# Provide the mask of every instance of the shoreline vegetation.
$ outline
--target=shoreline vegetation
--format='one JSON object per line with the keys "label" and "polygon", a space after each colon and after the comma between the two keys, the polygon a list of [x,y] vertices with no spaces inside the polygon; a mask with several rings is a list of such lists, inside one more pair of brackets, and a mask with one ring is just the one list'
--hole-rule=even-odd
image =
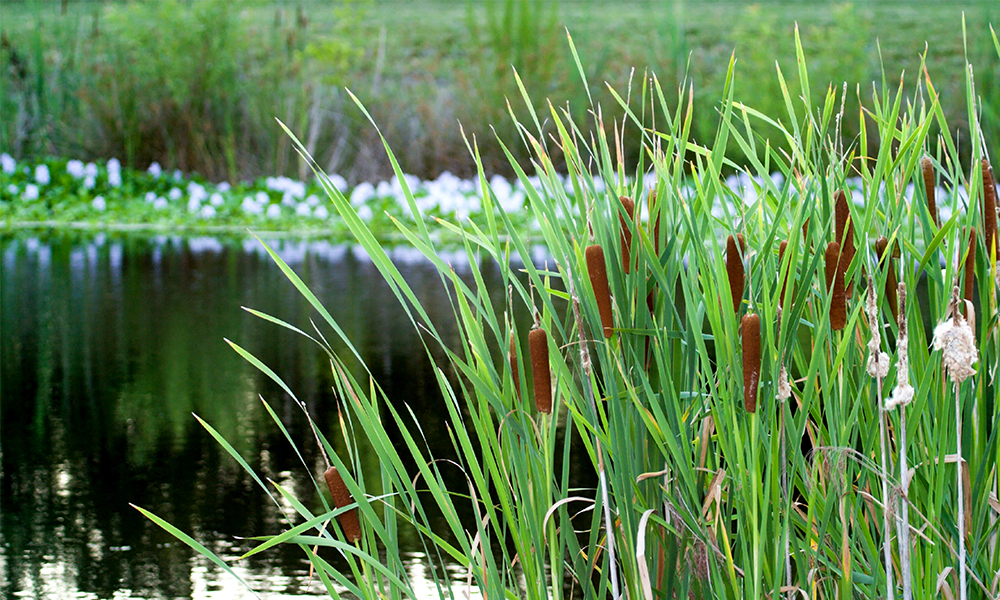
{"label": "shoreline vegetation", "polygon": [[[351,339],[291,266],[262,242],[282,274],[319,315],[307,325],[250,310],[273,325],[312,339],[329,360],[339,402],[339,427],[287,440],[294,449],[315,444],[323,460],[301,461],[316,487],[297,491],[264,481],[207,421],[197,419],[276,503],[287,520],[246,537],[260,543],[240,559],[289,543],[306,554],[325,593],[371,600],[416,596],[399,538],[418,538],[438,597],[471,596],[539,600],[619,598],[980,598],[1000,593],[1000,412],[993,375],[1000,361],[1000,260],[995,178],[989,157],[998,142],[979,126],[986,111],[972,64],[962,67],[969,140],[954,138],[935,81],[923,67],[914,87],[888,87],[863,101],[864,132],[846,145],[840,134],[850,90],[836,87],[811,95],[809,58],[795,29],[796,69],[777,80],[785,103],[777,112],[763,113],[735,99],[743,83],[730,59],[711,144],[693,139],[693,95],[671,104],[656,77],[643,77],[613,96],[626,118],[615,124],[595,102],[583,126],[567,108],[534,104],[528,88],[520,96],[530,115],[502,145],[522,140],[533,154],[530,171],[507,157],[525,191],[530,227],[517,224],[493,192],[484,162],[477,161],[482,220],[424,219],[417,193],[401,184],[402,199],[415,219],[392,223],[453,293],[443,307],[423,305],[368,222],[319,162],[310,162],[318,183],[404,309],[434,368],[452,453],[434,456],[418,417],[384,391],[369,370],[349,368],[359,354]],[[442,230],[456,237],[470,264],[494,263],[500,274],[488,283],[475,267],[465,280],[440,255]],[[151,511],[136,509],[234,577],[233,566]],[[295,392],[249,348],[229,345],[295,399]],[[511,258],[528,256],[536,236],[549,252],[543,265]],[[384,144],[398,182],[407,179],[389,143]],[[624,139],[630,133],[643,142],[629,161]],[[1000,58],[1000,40],[991,26],[992,65]],[[777,129],[789,149],[770,145],[769,128]],[[355,99],[381,141],[379,120]],[[287,431],[266,397],[260,398],[280,431]],[[570,48],[585,86],[589,80],[570,37]],[[309,149],[286,127],[291,143],[306,157]],[[586,457],[570,454],[574,440],[584,445]],[[448,574],[451,560],[465,572],[461,578]],[[596,484],[574,487],[580,473]],[[460,340],[448,344],[445,324]]]}

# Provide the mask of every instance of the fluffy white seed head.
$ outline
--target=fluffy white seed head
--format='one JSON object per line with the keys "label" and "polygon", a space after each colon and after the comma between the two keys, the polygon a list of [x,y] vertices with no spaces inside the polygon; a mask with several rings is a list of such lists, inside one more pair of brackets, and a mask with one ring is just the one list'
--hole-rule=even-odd
{"label": "fluffy white seed head", "polygon": [[[965,316],[959,311],[958,287],[953,288],[953,297],[949,307],[949,316],[935,328],[933,339],[933,349],[942,351],[942,363],[953,382],[960,383],[976,372],[972,365],[978,361],[978,354],[973,330]],[[965,302],[966,310],[972,315],[972,304]]]}

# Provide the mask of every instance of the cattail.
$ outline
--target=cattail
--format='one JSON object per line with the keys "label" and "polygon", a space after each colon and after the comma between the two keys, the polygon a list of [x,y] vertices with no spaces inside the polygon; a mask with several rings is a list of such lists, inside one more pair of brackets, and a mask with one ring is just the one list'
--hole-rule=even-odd
{"label": "cattail", "polygon": [[838,267],[841,257],[840,248],[838,242],[829,242],[825,254],[825,272],[827,288],[832,297],[829,316],[831,329],[835,331],[843,329],[846,325],[846,295],[844,287],[844,276]]}
{"label": "cattail", "polygon": [[[632,261],[631,260],[631,254],[632,232],[629,224],[623,215],[619,214],[621,230],[621,249],[623,270],[626,274],[630,273]],[[630,220],[634,220],[634,212],[635,206],[633,200],[626,196],[621,196],[620,201]]]}
{"label": "cattail", "polygon": [[598,306],[605,338],[611,338],[613,331],[613,316],[607,272],[603,248],[598,245],[590,245],[585,249],[585,254],[589,276]]}
{"label": "cattail", "polygon": [[[743,295],[745,282],[745,272],[741,254],[738,248],[737,239],[730,235],[727,240],[726,261],[726,268],[731,291],[734,311],[738,316]],[[743,236],[739,236],[741,243]]]}
{"label": "cattail", "polygon": [[935,225],[939,226],[935,195],[936,191],[934,168],[930,158],[925,156],[921,160],[920,164],[924,182],[927,202],[928,210]]}
{"label": "cattail", "polygon": [[[353,499],[336,467],[331,466],[325,471],[324,476],[335,506],[339,509],[353,503]],[[361,538],[361,530],[356,507],[337,515],[340,526],[348,542],[353,543]]]}
{"label": "cattail", "polygon": [[779,273],[779,278],[781,278],[781,289],[779,299],[779,307],[784,308],[784,303],[788,280],[790,278],[793,271],[792,265],[789,265],[787,274],[785,274],[783,278],[781,270],[783,262],[783,258],[788,244],[788,240],[782,240],[779,245],[778,263]]}
{"label": "cattail", "polygon": [[514,386],[518,401],[521,402],[521,392],[520,387],[518,362],[516,348],[517,350],[517,343],[516,330],[511,331],[509,346],[509,362]]}
{"label": "cattail", "polygon": [[[958,287],[954,286],[952,294],[952,300],[949,305],[945,320],[936,326],[933,335],[933,349],[942,351],[942,363],[947,373],[954,383],[960,383],[976,372],[972,365],[978,361],[978,353],[975,344],[975,337],[971,326],[966,318],[959,309]],[[960,302],[966,305],[966,310],[971,313],[971,304]]]}
{"label": "cattail", "polygon": [[983,198],[983,224],[987,255],[987,259],[992,254],[998,254],[994,248],[996,246],[997,228],[997,217],[996,213],[997,203],[996,189],[993,178],[992,169],[987,159],[982,159],[981,164],[982,176],[984,189]]}
{"label": "cattail", "polygon": [[761,343],[760,318],[758,314],[754,313],[743,316],[741,324],[743,358],[744,408],[751,413],[755,412],[757,404],[757,397],[761,367]]}
{"label": "cattail", "polygon": [[898,319],[897,284],[897,280],[892,259],[895,258],[894,254],[887,252],[889,243],[887,237],[881,236],[875,241],[875,248],[880,267],[888,269],[885,285],[885,290],[886,298],[894,319]]}
{"label": "cattail", "polygon": [[533,388],[536,408],[539,412],[550,414],[552,410],[552,401],[548,343],[546,330],[539,328],[529,331],[529,348],[533,378]]}
{"label": "cattail", "polygon": [[890,397],[886,400],[885,409],[891,410],[898,406],[905,406],[913,400],[914,390],[908,379],[908,328],[905,313],[906,292],[904,283],[899,283],[898,288],[898,312],[900,316],[897,318],[898,328],[897,355],[897,385]]}
{"label": "cattail", "polygon": [[878,317],[877,298],[874,286],[874,280],[870,277],[868,278],[867,299],[865,307],[871,335],[868,345],[869,355],[867,365],[867,371],[869,375],[880,380],[885,378],[888,372],[890,359],[887,353],[883,353],[880,349],[881,337],[881,324]]}
{"label": "cattail", "polygon": [[[854,228],[846,195],[842,190],[838,190],[835,194],[835,229],[836,241],[840,244],[841,250],[838,268],[842,275],[846,275],[847,268],[853,260],[856,252],[854,241]],[[853,292],[853,282],[850,282],[845,291],[846,296],[850,297]]]}
{"label": "cattail", "polygon": [[975,278],[975,271],[974,273],[976,250],[976,229],[972,226],[969,232],[968,251],[965,262],[964,289],[964,300],[971,302],[973,297]]}

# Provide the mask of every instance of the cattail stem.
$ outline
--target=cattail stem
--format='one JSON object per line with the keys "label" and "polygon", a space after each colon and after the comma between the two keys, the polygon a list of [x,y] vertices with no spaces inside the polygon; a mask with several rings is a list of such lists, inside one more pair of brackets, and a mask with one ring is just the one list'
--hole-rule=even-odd
{"label": "cattail stem", "polygon": [[[354,503],[351,494],[336,467],[331,466],[323,474],[335,506],[339,509]],[[346,540],[351,543],[358,541],[362,535],[356,507],[338,514],[338,520]]]}
{"label": "cattail stem", "polygon": [[[619,215],[621,233],[620,238],[621,244],[622,266],[625,274],[630,274],[632,264],[631,255],[632,233],[630,224],[620,212]],[[624,212],[628,215],[630,221],[634,222],[635,205],[632,199],[626,196],[621,196],[620,199]]]}
{"label": "cattail stem", "polygon": [[734,312],[738,317],[743,296],[745,283],[745,271],[741,254],[736,238],[730,234],[727,239],[726,260],[726,269],[732,297]]}
{"label": "cattail stem", "polygon": [[761,343],[760,318],[757,313],[744,315],[741,325],[742,336],[744,400],[746,412],[755,413],[757,404],[757,396],[760,378],[761,364]]}
{"label": "cattail stem", "polygon": [[960,383],[956,380],[954,384],[954,388],[956,419],[956,451],[958,459],[957,464],[958,511],[957,522],[957,531],[959,539],[959,545],[958,556],[960,600],[967,600],[967,595],[965,535],[966,537],[964,486],[962,473],[963,469],[962,442],[962,419],[960,401]]}
{"label": "cattail stem", "polygon": [[546,331],[540,327],[529,331],[529,349],[532,367],[533,383],[533,389],[536,408],[541,413],[550,414],[552,410],[552,400],[548,343]]}
{"label": "cattail stem", "polygon": [[[904,600],[912,600],[911,550],[908,511],[908,489],[909,483],[908,476],[906,418],[906,402],[900,402],[900,438],[899,451],[901,494],[900,508],[901,524],[898,530],[898,534],[900,553],[900,561]],[[908,327],[906,317],[906,294],[905,283],[899,283],[898,288],[898,307],[897,311],[898,335],[897,343],[899,358],[896,368],[904,370],[896,379],[900,382],[894,395],[903,393],[900,387],[909,386],[908,379],[908,347]]]}
{"label": "cattail stem", "polygon": [[935,195],[936,191],[935,177],[933,165],[929,157],[924,156],[920,162],[925,188],[928,210],[932,220],[936,226],[940,226],[937,212]]}
{"label": "cattail stem", "polygon": [[779,307],[784,308],[785,304],[784,304],[788,281],[791,277],[793,270],[792,265],[789,264],[787,271],[782,271],[783,258],[788,245],[788,240],[782,240],[779,245],[778,263],[779,273],[779,278],[781,282],[779,300]]}
{"label": "cattail stem", "polygon": [[606,264],[604,258],[604,252],[602,247],[598,245],[590,245],[585,249],[585,254],[589,277],[597,302],[605,338],[610,338],[613,333],[613,316]]}

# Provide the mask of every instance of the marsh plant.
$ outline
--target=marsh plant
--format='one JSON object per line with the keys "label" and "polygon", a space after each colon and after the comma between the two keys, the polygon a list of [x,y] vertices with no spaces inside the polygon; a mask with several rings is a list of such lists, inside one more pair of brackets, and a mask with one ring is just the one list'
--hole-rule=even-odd
{"label": "marsh plant", "polygon": [[[991,144],[974,125],[969,140],[951,139],[938,93],[927,74],[861,96],[863,130],[855,145],[840,145],[837,129],[847,90],[832,85],[823,97],[811,97],[804,53],[796,32],[798,96],[790,94],[785,73],[777,72],[785,112],[768,115],[739,100],[739,73],[731,59],[719,127],[709,145],[691,141],[693,88],[685,81],[677,105],[669,105],[657,77],[636,78],[636,89],[614,96],[629,118],[609,124],[596,104],[586,128],[551,103],[518,128],[541,184],[526,186],[535,231],[514,225],[480,171],[485,222],[397,223],[402,236],[434,264],[451,295],[460,340],[450,345],[347,198],[316,168],[331,200],[420,331],[436,371],[454,458],[431,456],[420,425],[365,372],[348,368],[355,347],[295,272],[271,252],[279,267],[325,321],[310,334],[273,316],[266,319],[311,337],[328,353],[342,407],[342,428],[288,443],[322,445],[328,465],[307,465],[316,483],[314,495],[297,498],[280,486],[259,482],[287,512],[287,530],[263,532],[251,555],[281,544],[299,545],[331,597],[403,598],[415,593],[397,543],[401,535],[419,538],[429,563],[457,562],[466,572],[461,582],[434,575],[440,597],[461,596],[473,588],[485,598],[937,598],[996,597],[1000,583],[997,533],[998,445],[994,378],[999,358],[995,192],[989,166]],[[470,262],[494,261],[502,273],[501,307],[475,268],[468,284],[439,256],[438,229],[458,235]],[[643,140],[637,170],[626,173],[622,137]],[[980,111],[972,67],[966,73],[968,120],[975,125]],[[226,570],[229,566],[185,534],[149,515]],[[776,151],[759,128],[778,129],[791,151]],[[275,372],[234,343],[235,349],[294,396]],[[542,241],[549,259],[535,264],[529,247]],[[847,177],[861,177],[861,193],[845,193]],[[735,171],[747,188],[736,192],[724,182]],[[559,175],[550,158],[557,147],[568,172]],[[361,453],[377,454],[380,469],[364,468]],[[594,487],[571,487],[580,472]],[[730,162],[734,147],[746,157],[744,163]],[[581,440],[585,452],[571,453],[572,440]],[[248,464],[205,424],[242,465]],[[552,135],[540,135],[542,121],[550,122]],[[522,182],[530,175],[511,163]]]}

